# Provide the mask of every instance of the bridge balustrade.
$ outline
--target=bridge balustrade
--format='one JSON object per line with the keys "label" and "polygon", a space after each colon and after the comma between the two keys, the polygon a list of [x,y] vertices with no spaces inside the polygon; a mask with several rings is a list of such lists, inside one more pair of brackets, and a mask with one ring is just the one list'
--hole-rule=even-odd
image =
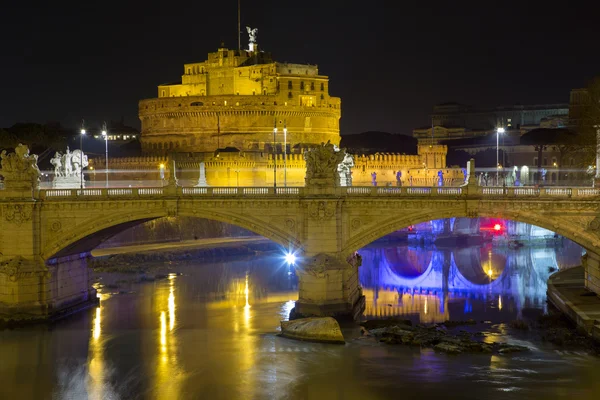
{"label": "bridge balustrade", "polygon": [[[150,187],[146,188],[138,188],[44,189],[39,191],[39,199],[64,199],[68,198],[97,199],[105,199],[129,197],[176,196],[211,197],[215,196],[238,197],[250,197],[273,196],[295,197],[304,195],[305,188],[299,187],[177,187],[175,192],[168,192],[166,187]],[[600,188],[541,187],[478,187],[475,193],[465,191],[465,187],[416,187],[412,186],[394,187],[382,187],[369,186],[365,187],[341,187],[341,194],[352,197],[361,196],[375,197],[380,196],[407,196],[411,197],[458,196],[471,196],[513,198],[549,197],[554,198],[591,198],[600,197]]]}

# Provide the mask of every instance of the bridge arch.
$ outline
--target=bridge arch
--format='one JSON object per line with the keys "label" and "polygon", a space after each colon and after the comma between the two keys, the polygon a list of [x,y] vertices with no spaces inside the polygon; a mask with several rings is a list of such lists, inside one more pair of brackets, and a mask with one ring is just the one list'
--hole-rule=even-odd
{"label": "bridge arch", "polygon": [[342,254],[349,255],[353,253],[376,240],[406,227],[433,220],[448,218],[497,218],[522,222],[544,228],[563,236],[587,249],[592,249],[600,247],[600,241],[598,237],[582,230],[581,225],[571,222],[567,219],[563,219],[554,215],[546,215],[532,211],[504,211],[500,212],[484,211],[470,212],[444,209],[432,211],[428,210],[422,212],[393,216],[389,218],[377,218],[363,228],[356,230],[343,247]]}
{"label": "bridge arch", "polygon": [[190,217],[213,220],[234,225],[246,229],[264,237],[286,248],[290,247],[299,248],[299,243],[293,233],[285,231],[255,217],[200,209],[196,210],[173,212],[166,209],[150,211],[125,212],[92,218],[74,227],[66,226],[49,235],[47,241],[42,246],[42,251],[41,255],[44,260],[82,253],[91,251],[107,239],[136,225],[156,219],[166,217]]}

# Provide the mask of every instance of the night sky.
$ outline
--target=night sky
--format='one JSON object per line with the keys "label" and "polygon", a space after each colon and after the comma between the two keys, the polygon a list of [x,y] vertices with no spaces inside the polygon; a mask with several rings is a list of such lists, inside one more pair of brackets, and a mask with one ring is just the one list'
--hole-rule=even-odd
{"label": "night sky", "polygon": [[[570,89],[584,86],[587,80],[600,72],[600,27],[592,10],[572,6],[575,2],[546,2],[533,5],[529,2],[487,4],[483,1],[467,5],[463,2],[331,1],[242,0],[242,46],[247,47],[246,25],[259,28],[258,42],[263,50],[272,52],[276,61],[318,64],[321,73],[330,77],[330,94],[342,98],[341,133],[349,134],[372,130],[410,134],[413,128],[429,125],[430,108],[436,103],[453,101],[480,106],[568,102]],[[3,6],[0,28],[0,73],[2,77],[2,100],[0,104],[0,127],[7,127],[16,122],[35,122],[58,121],[69,127],[77,127],[83,117],[90,128],[123,117],[128,124],[138,127],[137,104],[141,98],[156,97],[158,84],[180,80],[184,63],[202,61],[224,41],[228,48],[237,48],[237,1],[142,2],[125,0],[120,2],[64,2],[43,2],[38,6],[23,1]]]}

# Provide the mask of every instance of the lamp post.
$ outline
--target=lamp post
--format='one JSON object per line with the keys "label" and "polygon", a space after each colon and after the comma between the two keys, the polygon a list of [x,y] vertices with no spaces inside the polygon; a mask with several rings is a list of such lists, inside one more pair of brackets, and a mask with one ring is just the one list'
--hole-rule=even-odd
{"label": "lamp post", "polygon": [[105,187],[108,188],[108,139],[106,123],[104,121],[101,133],[105,140],[105,179],[106,179],[105,183]]}
{"label": "lamp post", "polygon": [[284,122],[284,187],[287,187],[287,124],[285,119]]}
{"label": "lamp post", "polygon": [[497,134],[496,153],[496,159],[497,163],[496,164],[496,184],[498,187],[499,183],[499,134],[504,133],[505,129],[501,127],[497,129]]}
{"label": "lamp post", "polygon": [[80,132],[80,151],[81,153],[80,158],[81,156],[80,163],[80,187],[82,190],[84,186],[83,171],[83,156],[84,158],[83,148],[82,143],[83,145],[83,136],[85,136],[86,132],[85,128],[84,127],[84,122],[82,119],[82,126]]}
{"label": "lamp post", "polygon": [[277,171],[276,173],[277,168],[276,153],[276,141],[277,125],[277,121],[275,117],[274,121],[273,136],[273,152],[274,172],[274,189],[276,189],[276,177]]}

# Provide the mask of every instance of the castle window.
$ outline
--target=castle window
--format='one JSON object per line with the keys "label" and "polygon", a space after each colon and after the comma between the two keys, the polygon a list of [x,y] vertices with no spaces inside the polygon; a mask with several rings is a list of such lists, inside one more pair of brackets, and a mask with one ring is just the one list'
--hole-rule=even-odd
{"label": "castle window", "polygon": [[288,94],[288,98],[292,99],[291,98],[293,97],[292,92],[289,92]]}
{"label": "castle window", "polygon": [[290,70],[289,68],[288,73],[291,74],[292,72],[291,68]]}
{"label": "castle window", "polygon": [[288,105],[287,102],[284,102],[284,106],[287,106]]}
{"label": "castle window", "polygon": [[263,89],[263,94],[266,95],[267,94],[267,90],[265,89]]}
{"label": "castle window", "polygon": [[161,97],[164,97],[165,95],[165,90],[162,90],[161,93]]}
{"label": "castle window", "polygon": [[255,95],[255,90],[253,88],[252,94]]}
{"label": "castle window", "polygon": [[320,99],[323,100],[324,100],[324,96],[325,95],[321,94]]}
{"label": "castle window", "polygon": [[292,81],[288,81],[288,89],[290,89],[291,91],[292,87]]}
{"label": "castle window", "polygon": [[321,91],[324,91],[324,83],[321,83],[320,88]]}
{"label": "castle window", "polygon": [[224,101],[224,106],[227,106],[227,100]]}
{"label": "castle window", "polygon": [[303,80],[300,84],[300,89],[303,90],[304,90],[304,84]]}
{"label": "castle window", "polygon": [[314,91],[315,89],[315,87],[314,82],[311,82],[311,91]]}
{"label": "castle window", "polygon": [[191,70],[189,67],[187,71],[188,75],[191,74]]}

